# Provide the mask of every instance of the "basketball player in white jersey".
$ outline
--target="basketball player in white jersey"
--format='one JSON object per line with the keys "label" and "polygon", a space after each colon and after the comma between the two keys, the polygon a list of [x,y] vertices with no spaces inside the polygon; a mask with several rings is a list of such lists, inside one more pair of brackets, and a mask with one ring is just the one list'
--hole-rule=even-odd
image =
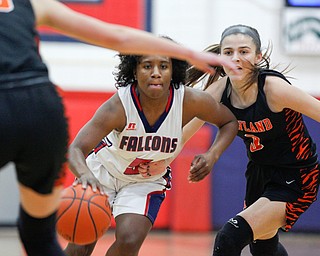
{"label": "basketball player in white jersey", "polygon": [[[90,121],[82,128],[71,145],[69,151],[70,168],[77,178],[75,184],[82,183],[83,188],[90,184],[95,192],[97,190],[108,195],[109,200],[116,223],[116,239],[106,253],[107,256],[138,255],[140,247],[151,229],[161,205],[165,197],[165,191],[171,187],[171,170],[165,167],[160,174],[145,177],[137,170],[140,164],[163,160],[172,158],[179,151],[178,146],[181,139],[183,126],[196,117],[217,126],[219,130],[213,144],[208,152],[215,152],[216,158],[207,159],[208,165],[204,167],[204,171],[211,170],[216,161],[233,140],[237,133],[238,125],[232,113],[221,104],[213,100],[211,96],[205,92],[184,86],[187,64],[183,61],[163,56],[156,55],[142,56],[119,54],[120,62],[116,74],[118,92],[101,106]],[[96,243],[86,245],[77,245],[69,243],[64,252],[68,255],[91,255]]]}

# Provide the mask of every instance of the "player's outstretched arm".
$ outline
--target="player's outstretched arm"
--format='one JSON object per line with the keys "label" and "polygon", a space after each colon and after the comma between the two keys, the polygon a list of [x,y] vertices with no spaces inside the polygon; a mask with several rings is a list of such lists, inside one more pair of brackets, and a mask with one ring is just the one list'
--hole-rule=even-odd
{"label": "player's outstretched arm", "polygon": [[159,38],[148,32],[124,26],[108,23],[80,13],[72,10],[65,5],[55,0],[31,0],[36,16],[38,25],[46,25],[55,29],[66,35],[70,36],[81,41],[106,48],[112,49],[127,54],[157,54],[185,60],[198,69],[205,72],[214,73],[213,66],[226,66],[236,71],[236,67],[232,62],[221,56],[212,53],[206,52],[195,51],[171,41],[163,38]]}
{"label": "player's outstretched arm", "polygon": [[[201,127],[202,124],[200,120],[213,124],[218,128],[214,141],[208,151],[202,154],[195,156],[192,162],[188,179],[191,182],[197,182],[203,179],[212,171],[213,167],[216,162],[234,139],[238,130],[238,123],[235,117],[227,107],[215,100],[209,93],[190,88],[186,88],[185,97],[189,97],[184,106],[184,112],[188,112],[189,116],[187,115],[185,122],[190,124],[184,131],[184,133],[190,128],[190,136]],[[185,133],[184,135],[184,142],[188,139]],[[199,119],[195,119],[196,116]]]}

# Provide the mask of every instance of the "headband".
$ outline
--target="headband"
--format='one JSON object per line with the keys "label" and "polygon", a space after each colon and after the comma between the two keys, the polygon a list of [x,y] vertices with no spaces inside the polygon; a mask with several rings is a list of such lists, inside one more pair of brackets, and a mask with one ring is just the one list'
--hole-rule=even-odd
{"label": "headband", "polygon": [[221,42],[225,39],[224,38],[230,35],[237,34],[243,34],[248,36],[252,38],[257,47],[258,50],[262,49],[261,48],[261,44],[260,37],[257,31],[254,29],[250,27],[242,25],[234,25],[236,26],[232,26],[224,30],[224,31],[221,36],[220,44],[221,46]]}

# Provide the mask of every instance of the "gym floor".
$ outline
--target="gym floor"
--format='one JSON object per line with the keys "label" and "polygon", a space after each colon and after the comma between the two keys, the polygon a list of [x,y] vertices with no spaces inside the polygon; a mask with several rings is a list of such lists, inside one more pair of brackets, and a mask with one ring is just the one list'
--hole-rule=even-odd
{"label": "gym floor", "polygon": [[[214,240],[215,233],[182,233],[154,230],[149,235],[141,248],[139,256],[167,256],[207,256],[211,255],[212,249],[212,244]],[[280,239],[282,243],[287,249],[289,256],[320,256],[320,234],[311,234],[288,232],[290,233],[280,233]],[[0,255],[13,256],[24,256],[24,254],[18,237],[16,228],[12,227],[0,227]],[[92,255],[95,256],[104,256],[107,249],[114,239],[114,230],[109,230],[99,241]],[[245,248],[241,256],[251,256],[247,248]],[[61,238],[60,239],[62,246],[66,246],[66,241]]]}

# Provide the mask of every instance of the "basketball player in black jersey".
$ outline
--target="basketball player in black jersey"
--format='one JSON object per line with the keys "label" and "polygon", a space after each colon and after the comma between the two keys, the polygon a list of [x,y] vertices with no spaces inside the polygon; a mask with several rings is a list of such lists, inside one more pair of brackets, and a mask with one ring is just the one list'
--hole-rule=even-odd
{"label": "basketball player in black jersey", "polygon": [[[319,183],[319,166],[316,146],[312,140],[302,118],[302,114],[320,122],[320,101],[291,85],[282,73],[269,69],[269,51],[263,54],[261,50],[260,37],[257,30],[251,27],[243,25],[235,25],[226,29],[222,34],[220,44],[210,46],[205,50],[218,53],[229,58],[238,66],[238,75],[226,67],[218,68],[216,74],[207,78],[205,86],[207,91],[216,99],[228,107],[236,117],[239,125],[238,134],[246,145],[248,160],[246,175],[247,182],[245,200],[245,209],[225,224],[216,236],[213,256],[238,256],[246,245],[250,245],[250,252],[255,256],[288,255],[284,247],[279,243],[278,232],[280,228],[287,231],[291,228],[300,216],[316,199]],[[194,120],[184,129],[184,137],[186,141],[203,123],[198,120]],[[189,84],[193,85],[201,81],[204,77],[202,72],[194,69],[189,72]],[[197,170],[192,166],[190,176],[196,175]]]}
{"label": "basketball player in black jersey", "polygon": [[16,169],[19,186],[21,203],[18,224],[19,234],[28,255],[36,255],[57,256],[64,255],[56,239],[55,226],[55,213],[59,203],[60,193],[63,187],[63,166],[65,162],[68,140],[68,134],[63,105],[54,85],[49,81],[47,68],[39,55],[38,43],[39,39],[36,29],[36,25],[47,25],[75,38],[91,44],[127,53],[148,54],[160,54],[185,59],[199,68],[206,72],[212,72],[211,64],[224,64],[234,69],[234,64],[222,57],[211,53],[196,52],[164,39],[158,38],[145,32],[122,26],[106,23],[73,11],[57,1],[51,0],[1,0],[0,5],[0,112],[0,168],[9,162],[14,162]]}

